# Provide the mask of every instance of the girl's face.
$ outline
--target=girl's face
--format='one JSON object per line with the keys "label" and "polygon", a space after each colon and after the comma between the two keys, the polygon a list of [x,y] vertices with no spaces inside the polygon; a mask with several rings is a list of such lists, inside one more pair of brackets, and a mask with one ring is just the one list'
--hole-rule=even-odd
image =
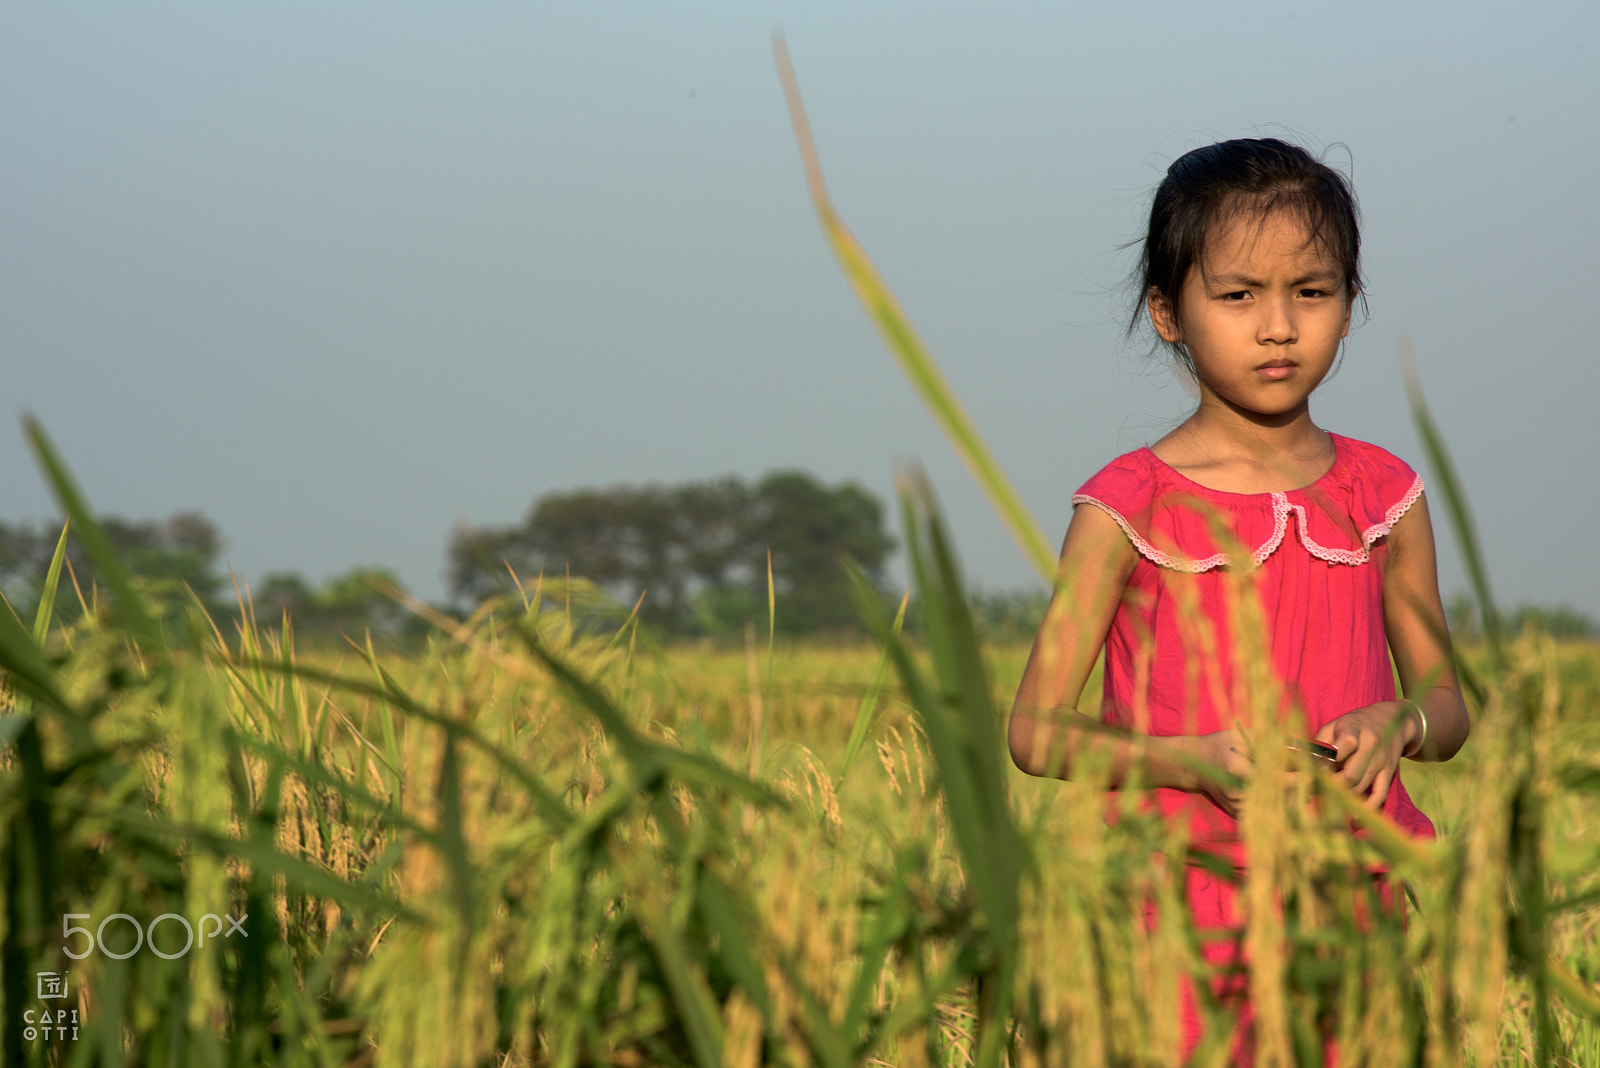
{"label": "girl's face", "polygon": [[1319,244],[1308,244],[1305,222],[1292,212],[1276,212],[1266,217],[1238,215],[1221,224],[1211,236],[1203,262],[1191,267],[1175,307],[1169,298],[1152,291],[1147,302],[1155,329],[1165,342],[1183,344],[1192,361],[1203,403],[1221,403],[1245,415],[1278,422],[1306,411],[1309,395],[1330,371],[1349,327],[1353,294],[1349,293],[1339,263]]}

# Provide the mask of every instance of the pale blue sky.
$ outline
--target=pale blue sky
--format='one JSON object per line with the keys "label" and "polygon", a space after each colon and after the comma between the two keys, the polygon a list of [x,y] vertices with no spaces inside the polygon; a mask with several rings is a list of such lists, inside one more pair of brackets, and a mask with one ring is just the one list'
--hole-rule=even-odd
{"label": "pale blue sky", "polygon": [[[1312,406],[1323,426],[1385,445],[1422,467],[1399,387],[1396,334],[1414,334],[1424,383],[1475,504],[1500,599],[1571,604],[1600,616],[1600,569],[1594,565],[1600,365],[1592,355],[1593,294],[1600,291],[1600,7],[1591,3],[1485,4],[849,4],[747,3],[5,5],[0,18],[0,376],[8,413],[36,412],[100,510],[145,518],[198,508],[219,524],[241,577],[294,568],[319,581],[356,564],[389,564],[423,596],[438,597],[451,524],[514,522],[541,493],[609,482],[677,481],[796,465],[890,495],[895,463],[921,459],[945,502],[969,576],[989,588],[1027,585],[1031,574],[856,308],[814,225],[770,53],[769,34],[785,30],[838,208],[877,261],[1052,540],[1065,528],[1071,491],[1113,455],[1161,436],[1187,402],[1143,341],[1122,340],[1127,254],[1154,182],[1177,153],[1221,137],[1289,132],[1351,169],[1364,212],[1371,319],[1353,333],[1343,368]],[[0,432],[0,517],[40,519],[54,513],[15,425]],[[1448,533],[1442,530],[1446,592],[1462,586]]]}

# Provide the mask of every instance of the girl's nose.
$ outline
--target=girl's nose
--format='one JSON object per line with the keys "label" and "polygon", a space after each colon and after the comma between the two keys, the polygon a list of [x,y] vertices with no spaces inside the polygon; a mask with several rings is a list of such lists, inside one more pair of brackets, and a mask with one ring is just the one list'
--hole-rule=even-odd
{"label": "girl's nose", "polygon": [[1269,299],[1263,299],[1263,309],[1258,325],[1257,337],[1259,343],[1288,344],[1297,341],[1297,331],[1291,301],[1282,299]]}

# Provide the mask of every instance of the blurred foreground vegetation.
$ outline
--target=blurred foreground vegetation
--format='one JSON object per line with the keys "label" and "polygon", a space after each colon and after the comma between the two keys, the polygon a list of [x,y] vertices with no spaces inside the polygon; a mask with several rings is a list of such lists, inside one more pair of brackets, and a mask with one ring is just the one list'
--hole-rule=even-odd
{"label": "blurred foreground vegetation", "polygon": [[[0,1060],[7,1064],[758,1065],[1165,1065],[1178,1063],[1178,975],[1206,975],[1175,878],[1187,863],[1212,864],[1126,796],[1114,827],[1095,784],[1027,781],[1004,759],[1001,722],[1026,654],[1021,645],[982,648],[932,505],[913,494],[906,521],[924,635],[908,645],[865,579],[857,600],[876,642],[811,648],[761,636],[741,649],[645,646],[634,623],[598,636],[575,625],[559,586],[494,598],[460,623],[432,612],[424,652],[299,655],[278,631],[215,627],[193,600],[184,627],[162,629],[81,506],[73,516],[106,586],[74,621],[0,613],[0,657],[17,705],[0,723]],[[1346,1065],[1600,1065],[1600,716],[1600,652],[1529,633],[1512,646],[1468,654],[1476,729],[1467,751],[1451,765],[1406,767],[1407,785],[1442,831],[1437,845],[1398,837],[1329,781],[1288,772],[1280,725],[1258,721],[1259,768],[1243,825],[1253,868],[1233,876],[1252,905],[1245,937],[1260,1064],[1317,1064],[1333,1038]],[[1376,864],[1410,887],[1417,901],[1405,925],[1351,889],[1351,873]],[[1208,1037],[1194,1064],[1227,1062],[1235,1018],[1205,998]],[[78,1011],[73,1037],[28,1035],[24,1014],[64,1004]],[[204,916],[238,918],[240,930],[186,946],[180,917],[205,931]],[[38,973],[66,974],[70,996],[59,1004],[38,997]]]}

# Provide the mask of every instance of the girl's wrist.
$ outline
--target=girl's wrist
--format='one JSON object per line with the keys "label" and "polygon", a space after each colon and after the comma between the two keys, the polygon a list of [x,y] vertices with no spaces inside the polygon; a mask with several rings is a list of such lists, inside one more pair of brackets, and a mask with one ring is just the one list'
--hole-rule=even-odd
{"label": "girl's wrist", "polygon": [[1222,762],[1210,742],[1209,735],[1171,735],[1159,739],[1169,758],[1164,763],[1169,770],[1170,781],[1155,784],[1191,792],[1202,791],[1207,781],[1204,775],[1197,769],[1197,765],[1221,766]]}
{"label": "girl's wrist", "polygon": [[1405,740],[1401,756],[1415,760],[1422,759],[1426,748],[1428,735],[1428,722],[1425,710],[1419,702],[1407,699],[1400,702],[1402,708],[1400,713],[1406,720],[1402,728]]}

